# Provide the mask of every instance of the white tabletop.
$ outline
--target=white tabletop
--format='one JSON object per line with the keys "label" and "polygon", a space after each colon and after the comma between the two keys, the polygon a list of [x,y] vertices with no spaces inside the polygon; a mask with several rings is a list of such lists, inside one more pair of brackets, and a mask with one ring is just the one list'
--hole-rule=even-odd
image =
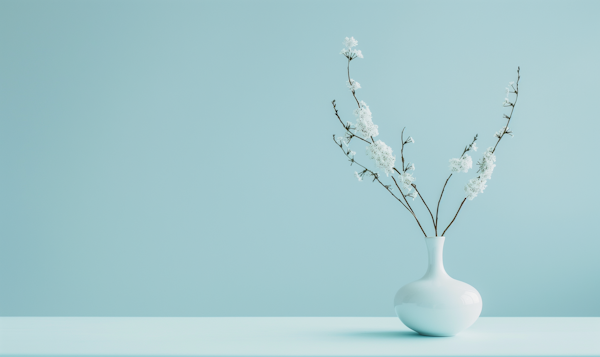
{"label": "white tabletop", "polygon": [[395,317],[194,317],[181,318],[161,317],[0,317],[0,355],[93,355],[97,356],[126,355],[181,356],[185,355],[208,356],[541,356],[600,356],[600,318],[508,318],[482,317],[469,329],[454,337],[427,337],[416,334],[407,328]]}

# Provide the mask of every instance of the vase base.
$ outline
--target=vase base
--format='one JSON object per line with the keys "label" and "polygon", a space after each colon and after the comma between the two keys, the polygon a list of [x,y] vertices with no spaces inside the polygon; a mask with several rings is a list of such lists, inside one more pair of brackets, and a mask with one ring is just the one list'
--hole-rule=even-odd
{"label": "vase base", "polygon": [[414,332],[416,332],[420,335],[428,337],[452,337],[456,335],[457,334],[432,334],[424,333],[416,331]]}

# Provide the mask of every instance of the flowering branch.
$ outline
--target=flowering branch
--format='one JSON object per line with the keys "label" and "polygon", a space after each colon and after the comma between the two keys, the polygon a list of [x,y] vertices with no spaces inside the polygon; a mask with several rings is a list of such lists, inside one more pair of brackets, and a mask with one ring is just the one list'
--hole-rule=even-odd
{"label": "flowering branch", "polygon": [[370,144],[370,142],[357,135],[356,135],[349,130],[353,129],[350,124],[344,125],[344,124],[341,119],[336,108],[336,104],[334,99],[332,102],[333,108],[335,112],[336,117],[337,117],[342,125],[346,130],[347,133],[349,133],[350,137],[348,141],[349,141],[354,137],[366,142],[366,143]]}
{"label": "flowering branch", "polygon": [[[409,211],[414,215],[414,210],[413,212],[412,208],[409,203],[406,199],[406,197],[403,193],[396,180],[392,175],[392,178],[395,184],[402,196],[405,202],[408,207]],[[418,220],[417,218],[417,223],[419,223]],[[415,218],[416,220],[416,215]]]}
{"label": "flowering branch", "polygon": [[[367,149],[367,153],[375,162],[378,167],[385,170],[386,175],[391,175],[402,196],[404,206],[414,217],[423,233],[426,235],[414,211],[405,196],[415,198],[417,193],[412,193],[404,194],[393,175],[395,158],[392,154],[392,149],[380,140],[376,141],[373,138],[378,135],[377,125],[373,124],[371,111],[364,101],[359,101],[356,96],[356,90],[361,88],[360,84],[351,78],[349,69],[350,61],[356,58],[363,58],[361,51],[351,48],[357,45],[357,41],[352,38],[345,38],[344,45],[348,48],[344,48],[341,52],[348,60],[347,71],[348,80],[347,85],[359,107],[353,112],[357,118],[357,123],[354,128],[349,122],[345,127],[347,137],[341,138],[339,145],[343,151],[342,143],[348,145],[351,138],[355,136],[368,143]],[[412,189],[411,185],[415,178],[405,171],[409,170],[414,170],[414,165],[405,167],[403,161],[403,173],[399,176],[404,187],[410,192]],[[361,173],[356,172],[354,173],[360,181],[366,173],[373,176],[378,179],[377,174],[361,165],[364,169]],[[343,124],[337,112],[335,101],[332,102],[338,120]],[[406,141],[402,144],[413,143],[414,139],[410,138]],[[360,136],[350,130],[355,130]],[[353,156],[348,158],[353,161]],[[364,138],[370,138],[370,142]],[[349,151],[345,151],[348,157]],[[403,202],[394,195],[401,203]],[[334,135],[334,141],[337,142]],[[388,186],[381,184],[387,188]]]}
{"label": "flowering branch", "polygon": [[[353,96],[358,105],[358,109],[360,112],[361,106],[355,94],[356,89],[362,88],[359,83],[351,79],[350,74],[349,68],[351,60],[357,57],[363,58],[362,54],[360,50],[350,50],[348,51],[355,51],[355,55],[353,56],[352,52],[347,53],[345,54],[348,59],[347,69],[348,81],[348,88],[350,89]],[[357,43],[354,39],[350,39],[346,38],[345,44],[350,48],[356,45]],[[372,143],[376,143],[373,138],[373,135],[369,135]]]}
{"label": "flowering branch", "polygon": [[[355,91],[357,82],[353,82],[350,77],[350,73],[349,68],[351,59],[352,58],[348,57],[348,61],[347,70],[349,86],[351,90],[353,96],[356,101],[359,108],[360,108],[360,104],[357,98],[356,99]],[[360,85],[358,85],[358,88],[360,88]]]}
{"label": "flowering branch", "polygon": [[419,196],[430,214],[434,228],[435,230],[436,224],[436,223],[433,216],[431,211],[428,206],[423,197],[418,190],[415,184],[412,184],[412,186],[415,190],[416,191],[418,196]]}
{"label": "flowering branch", "polygon": [[[362,86],[350,76],[350,62],[356,58],[363,58],[362,51],[353,49],[358,43],[355,39],[346,37],[343,43],[345,47],[341,52],[347,59],[347,86],[356,102],[358,107],[354,112],[356,123],[347,122],[345,125],[338,112],[335,99],[332,103],[335,115],[344,128],[344,134],[340,136],[333,135],[334,141],[348,159],[351,165],[355,164],[362,168],[361,173],[355,171],[355,175],[360,182],[365,177],[371,177],[383,187],[413,215],[423,234],[427,235],[410,204],[407,197],[415,198],[419,196],[430,215],[436,235],[438,235],[439,219],[439,210],[446,186],[454,173],[467,172],[473,165],[473,158],[467,154],[470,150],[477,151],[476,142],[479,136],[476,135],[470,145],[466,146],[460,157],[450,159],[450,167],[451,173],[447,178],[442,188],[437,204],[435,218],[430,208],[414,183],[415,178],[410,171],[415,170],[415,164],[405,161],[404,154],[404,145],[415,142],[411,136],[404,140],[404,127],[401,133],[402,146],[401,151],[401,169],[395,168],[396,158],[391,147],[380,140],[375,141],[374,137],[379,135],[378,126],[373,123],[370,108],[363,100],[359,101],[355,92]],[[477,164],[479,168],[477,177],[469,181],[465,188],[466,196],[461,203],[452,220],[442,233],[444,235],[456,219],[464,204],[467,199],[471,200],[484,190],[486,183],[491,177],[495,164],[496,157],[494,153],[499,143],[505,134],[514,136],[508,125],[512,117],[519,93],[520,68],[517,69],[517,83],[510,82],[511,90],[507,88],[507,94],[503,106],[512,108],[509,115],[503,115],[507,121],[505,126],[495,134],[497,140],[494,146],[487,149],[482,158]],[[354,157],[356,153],[349,148],[350,141],[355,137],[366,143],[366,153],[374,161],[376,168],[384,170],[386,175],[391,177],[401,196],[396,196],[392,191],[392,186],[384,184],[380,179],[378,172],[371,170],[357,162]],[[512,103],[508,98],[509,93],[515,93],[515,99]],[[399,174],[398,180],[394,175]]]}
{"label": "flowering branch", "polygon": [[411,214],[412,214],[419,226],[425,236],[426,238],[427,236],[420,223],[408,201],[405,197],[409,195],[404,195],[397,182],[395,178],[392,175],[392,178],[398,189],[402,195],[406,203],[410,209]]}
{"label": "flowering branch", "polygon": [[[401,147],[402,173],[395,168],[394,169],[399,175],[406,174],[406,171],[410,169],[414,170],[414,164],[406,165],[405,167],[405,162],[403,154],[403,150],[405,145],[409,143],[414,143],[414,140],[410,135],[405,142],[403,138],[403,134],[405,129],[404,127],[401,133],[401,141],[402,143]],[[433,215],[423,197],[417,189],[415,183],[410,185],[415,189],[416,193],[420,198],[423,203],[429,212],[435,229],[436,225]]]}
{"label": "flowering branch", "polygon": [[[436,216],[434,224],[434,227],[436,236],[437,236],[438,216],[440,204],[445,190],[445,188],[450,178],[452,177],[453,173],[451,173],[445,182],[438,201],[436,212]],[[459,159],[460,160],[462,160],[464,156],[468,151],[473,150],[477,151],[476,143],[478,136],[478,134],[476,134],[471,144],[465,147],[465,148]]]}
{"label": "flowering branch", "polygon": [[[409,136],[406,141],[403,138],[403,133],[405,129],[405,127],[404,127],[401,133],[401,142],[402,140],[401,151],[402,169],[403,172],[407,171],[406,170],[405,166],[405,162],[403,154],[403,150],[405,145],[409,143],[414,143],[414,139],[413,138]],[[399,174],[401,173],[399,172],[398,172]]]}
{"label": "flowering branch", "polygon": [[363,58],[362,52],[360,50],[352,49],[352,47],[355,47],[358,43],[353,37],[349,38],[347,36],[343,43],[347,48],[344,48],[341,52],[348,60],[347,68],[348,80],[348,85],[356,101],[359,108],[361,107],[359,102],[355,95],[355,90],[361,87],[357,82],[353,81],[350,77],[350,73],[349,68],[351,60],[358,58]]}
{"label": "flowering branch", "polygon": [[427,236],[425,232],[419,222],[414,212],[408,203],[396,181],[392,175],[392,177],[405,201],[406,205],[391,191],[390,185],[386,185],[379,179],[379,175],[371,170],[362,165],[355,160],[350,150],[344,150],[342,143],[338,143],[335,138],[335,135],[333,135],[333,139],[337,146],[339,146],[342,151],[352,164],[356,164],[364,169],[360,174],[357,173],[361,181],[363,176],[367,173],[373,177],[373,181],[377,181],[397,200],[411,213],[417,222],[423,233],[426,238]]}
{"label": "flowering branch", "polygon": [[[519,93],[518,88],[520,77],[520,67],[518,67],[517,72],[517,80],[516,87],[512,81],[509,85],[513,88],[512,92],[507,88],[507,95],[505,99],[504,106],[507,107],[511,107],[511,111],[508,116],[504,114],[504,118],[508,120],[500,135],[496,134],[498,140],[493,148],[492,153],[496,152],[495,151],[497,146],[505,134],[513,135],[508,126],[513,114],[518,98]],[[514,93],[515,95],[515,101],[511,103],[508,99],[508,93]]]}
{"label": "flowering branch", "polygon": [[386,185],[380,181],[378,173],[376,173],[357,162],[354,158],[352,154],[353,152],[349,150],[345,150],[342,145],[335,140],[335,135],[333,135],[333,139],[337,146],[339,146],[351,163],[351,164],[356,164],[364,169],[360,174],[361,180],[363,176],[367,173],[373,177],[373,181],[377,181],[395,198],[408,210],[412,212],[398,197],[391,192],[390,185]]}
{"label": "flowering branch", "polygon": [[[485,189],[487,180],[491,178],[491,175],[495,166],[494,161],[495,163],[496,158],[494,154],[499,143],[505,134],[513,135],[508,126],[513,114],[518,97],[519,94],[518,87],[520,79],[520,67],[517,68],[517,80],[516,85],[514,82],[508,83],[513,90],[512,92],[506,87],[507,93],[503,106],[506,107],[511,107],[511,111],[509,115],[503,114],[503,118],[507,119],[506,125],[498,132],[495,135],[498,139],[494,147],[489,147],[480,162],[478,162],[480,175],[475,178],[470,180],[465,189],[467,196],[460,205],[454,218],[446,228],[444,233],[448,230],[456,218],[467,198],[471,200]],[[513,103],[507,98],[510,93],[515,93],[515,99]]]}

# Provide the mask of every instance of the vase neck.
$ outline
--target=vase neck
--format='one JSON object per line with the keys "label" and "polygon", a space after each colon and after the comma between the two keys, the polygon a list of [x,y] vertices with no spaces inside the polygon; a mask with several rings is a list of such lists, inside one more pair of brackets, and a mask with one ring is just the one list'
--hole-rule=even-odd
{"label": "vase neck", "polygon": [[444,268],[443,263],[443,248],[445,237],[426,237],[425,240],[427,246],[428,254],[428,268],[426,273],[423,278],[428,278],[449,277]]}

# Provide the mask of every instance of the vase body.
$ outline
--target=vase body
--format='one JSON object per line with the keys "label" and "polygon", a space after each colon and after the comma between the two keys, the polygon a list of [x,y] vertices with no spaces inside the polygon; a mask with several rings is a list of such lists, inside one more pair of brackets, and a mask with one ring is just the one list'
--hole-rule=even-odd
{"label": "vase body", "polygon": [[406,326],[422,335],[435,336],[453,336],[471,326],[478,318],[482,309],[482,301],[479,292],[469,284],[451,278],[446,272],[443,266],[443,253],[444,237],[426,237],[425,241],[427,246],[429,263],[427,271],[423,277],[402,287],[396,294],[394,301],[396,314]]}

